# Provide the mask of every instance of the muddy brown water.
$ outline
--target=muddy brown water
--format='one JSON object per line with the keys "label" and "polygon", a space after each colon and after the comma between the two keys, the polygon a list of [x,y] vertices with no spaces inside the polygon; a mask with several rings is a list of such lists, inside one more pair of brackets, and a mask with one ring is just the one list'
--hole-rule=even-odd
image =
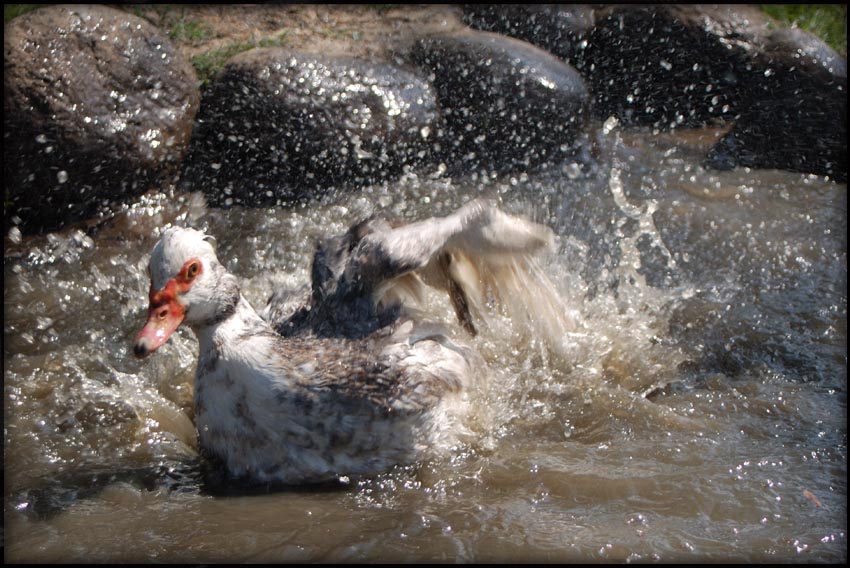
{"label": "muddy brown water", "polygon": [[[541,172],[495,177],[473,171],[461,180],[424,173],[295,209],[205,209],[195,197],[147,196],[91,236],[73,230],[32,239],[7,234],[4,268],[4,559],[13,562],[103,561],[180,562],[446,561],[839,562],[847,559],[846,326],[846,185],[810,175],[769,170],[709,171],[701,167],[697,136],[630,133],[614,140],[607,165],[588,172],[566,163]],[[307,283],[313,239],[377,212],[408,220],[445,213],[481,194],[551,226],[558,235],[557,249],[542,264],[578,325],[564,353],[553,353],[537,339],[517,333],[511,321],[498,317],[473,341],[487,359],[489,380],[472,398],[469,441],[438,459],[335,487],[248,494],[210,492],[199,480],[191,398],[197,344],[190,330],[182,330],[153,357],[140,362],[131,357],[131,341],[144,319],[148,286],[144,268],[161,224],[188,223],[216,235],[221,260],[239,277],[247,298],[259,308],[276,285],[295,289]],[[435,297],[428,304],[433,316],[451,319],[450,308]]]}

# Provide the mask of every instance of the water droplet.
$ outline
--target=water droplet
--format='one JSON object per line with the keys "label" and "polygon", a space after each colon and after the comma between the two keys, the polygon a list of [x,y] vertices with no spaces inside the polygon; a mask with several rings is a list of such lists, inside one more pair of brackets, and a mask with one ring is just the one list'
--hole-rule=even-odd
{"label": "water droplet", "polygon": [[64,184],[68,179],[68,173],[64,170],[62,170],[57,173],[57,179],[60,184]]}
{"label": "water droplet", "polygon": [[10,241],[15,244],[20,244],[22,240],[22,235],[20,229],[17,227],[12,227],[9,231],[7,235]]}
{"label": "water droplet", "polygon": [[614,116],[610,116],[603,124],[603,134],[609,134],[613,129],[617,127],[618,123],[618,119]]}

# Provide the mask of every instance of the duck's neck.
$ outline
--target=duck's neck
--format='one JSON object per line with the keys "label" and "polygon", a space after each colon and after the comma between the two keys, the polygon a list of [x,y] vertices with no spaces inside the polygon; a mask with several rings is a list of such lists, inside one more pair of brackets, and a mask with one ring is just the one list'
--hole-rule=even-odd
{"label": "duck's neck", "polygon": [[221,358],[231,360],[235,358],[252,357],[258,348],[255,344],[275,336],[269,324],[259,316],[247,300],[240,293],[233,308],[219,318],[193,326],[191,326],[199,342],[199,360],[198,373],[199,377],[215,368]]}

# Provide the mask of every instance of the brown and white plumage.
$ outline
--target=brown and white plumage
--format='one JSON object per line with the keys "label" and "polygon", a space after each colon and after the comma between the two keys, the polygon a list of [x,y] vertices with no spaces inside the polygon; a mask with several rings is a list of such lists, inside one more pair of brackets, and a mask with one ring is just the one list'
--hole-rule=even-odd
{"label": "brown and white plumage", "polygon": [[195,387],[196,418],[201,450],[221,461],[232,478],[253,482],[297,483],[322,481],[345,475],[371,475],[425,457],[434,446],[451,441],[466,406],[465,396],[484,365],[475,351],[451,338],[448,331],[418,318],[406,309],[407,293],[423,283],[447,290],[462,326],[474,333],[474,313],[481,309],[484,268],[507,264],[507,259],[523,259],[552,244],[550,229],[503,213],[484,201],[474,201],[448,216],[398,226],[373,218],[321,243],[314,258],[310,301],[294,311],[285,308],[285,298],[274,296],[260,317],[240,293],[236,279],[218,261],[211,238],[193,229],[169,228],[153,249],[149,267],[151,282],[149,318],[133,345],[140,358],[159,348],[183,321],[191,327],[198,338],[200,351]]}

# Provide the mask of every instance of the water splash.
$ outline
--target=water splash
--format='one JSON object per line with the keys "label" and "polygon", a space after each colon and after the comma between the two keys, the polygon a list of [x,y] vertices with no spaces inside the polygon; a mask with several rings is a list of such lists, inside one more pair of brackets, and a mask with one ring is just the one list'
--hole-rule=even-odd
{"label": "water splash", "polygon": [[640,253],[637,248],[637,241],[644,236],[649,237],[651,243],[661,251],[666,260],[667,268],[676,268],[676,262],[662,239],[652,215],[658,210],[658,202],[653,199],[647,199],[640,205],[631,204],[626,196],[621,178],[621,172],[624,167],[615,148],[622,145],[619,133],[616,129],[618,119],[611,117],[605,123],[603,127],[603,133],[609,137],[613,131],[613,142],[612,161],[608,186],[618,208],[628,219],[632,219],[638,222],[638,229],[633,235],[627,235],[622,231],[623,222],[617,222],[618,235],[621,239],[621,247],[622,256],[618,270],[624,281],[639,280],[644,284],[641,275],[637,272],[641,265]]}
{"label": "water splash", "polygon": [[[564,357],[528,328],[541,323],[509,312],[496,313],[473,343],[484,355],[492,375],[476,399],[469,427],[477,437],[451,459],[379,478],[336,495],[306,493],[251,498],[251,515],[267,515],[268,539],[308,538],[304,520],[345,531],[370,514],[370,532],[382,546],[424,546],[436,538],[426,527],[397,536],[411,510],[455,531],[473,558],[481,558],[508,512],[514,515],[510,534],[538,542],[550,530],[553,544],[573,535],[578,557],[592,553],[583,538],[607,533],[645,556],[647,534],[660,558],[669,560],[682,550],[671,535],[753,526],[735,537],[695,543],[695,554],[749,554],[765,542],[799,539],[815,519],[838,527],[844,512],[841,478],[846,476],[846,299],[841,284],[846,282],[846,189],[781,172],[707,174],[694,165],[681,180],[678,162],[651,147],[642,155],[610,124],[608,143],[615,151],[608,168],[583,177],[568,168],[511,178],[479,175],[470,180],[408,175],[399,183],[373,185],[356,194],[331,196],[310,207],[208,210],[187,204],[170,214],[166,198],[143,200],[85,238],[69,232],[37,240],[14,237],[5,264],[4,380],[7,460],[6,478],[11,490],[29,488],[58,469],[85,462],[131,466],[192,454],[191,392],[197,345],[190,331],[176,333],[157,358],[140,366],[126,349],[143,319],[147,292],[145,261],[162,223],[191,223],[217,235],[222,259],[239,278],[248,299],[260,309],[277,282],[294,289],[308,282],[312,240],[376,213],[407,220],[448,213],[475,196],[493,197],[509,209],[533,202],[533,216],[560,234],[555,252],[538,263],[560,301],[557,317],[569,316],[576,327],[551,332],[568,351]],[[67,548],[70,541],[84,553],[120,550],[129,532],[143,529],[164,542],[161,559],[186,552],[185,528],[204,516],[203,537],[218,552],[222,536],[245,527],[244,501],[134,490],[128,498],[95,498],[69,505],[54,521],[22,522],[11,508],[6,511],[18,551]],[[552,310],[551,292],[531,286],[517,274],[512,289]],[[807,553],[828,559],[846,538],[843,533],[825,554],[813,536]],[[445,299],[434,295],[434,316],[455,320]],[[301,518],[280,518],[283,504],[304,510]],[[817,509],[800,496],[804,486],[825,504]],[[639,186],[630,186],[634,174],[658,164]],[[659,270],[675,271],[675,286],[657,277]],[[317,537],[316,548],[326,550],[328,530]],[[72,493],[88,481],[61,485]],[[768,486],[780,476],[787,487]],[[694,373],[695,360],[707,368]],[[33,546],[19,545],[26,534]]]}

